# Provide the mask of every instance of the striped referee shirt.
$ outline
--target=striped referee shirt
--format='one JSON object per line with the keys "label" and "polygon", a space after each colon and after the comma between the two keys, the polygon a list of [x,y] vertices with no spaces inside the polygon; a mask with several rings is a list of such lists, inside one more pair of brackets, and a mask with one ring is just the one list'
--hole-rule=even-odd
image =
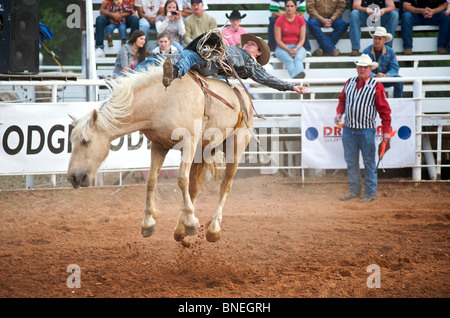
{"label": "striped referee shirt", "polygon": [[391,110],[386,97],[384,87],[381,83],[370,77],[364,82],[358,84],[357,77],[351,77],[346,83],[339,97],[339,103],[337,109],[337,114],[345,114],[345,126],[350,128],[361,129],[376,128],[375,121],[377,111],[380,116],[382,123],[383,133],[389,133],[391,130]]}

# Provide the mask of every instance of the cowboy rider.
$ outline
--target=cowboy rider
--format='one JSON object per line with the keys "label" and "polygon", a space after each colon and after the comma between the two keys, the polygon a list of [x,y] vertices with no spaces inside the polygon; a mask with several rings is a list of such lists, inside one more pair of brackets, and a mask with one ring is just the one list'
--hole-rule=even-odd
{"label": "cowboy rider", "polygon": [[[268,63],[270,56],[270,49],[264,40],[260,37],[249,34],[241,34],[241,41],[242,48],[235,46],[226,46],[225,51],[225,56],[240,78],[250,78],[259,83],[281,91],[291,90],[303,95],[307,92],[307,88],[303,86],[297,86],[291,83],[286,82],[270,74],[262,67]],[[164,70],[164,78],[167,79],[169,84],[175,78],[181,77],[189,71],[193,66],[198,65],[200,73],[205,76],[209,76],[216,73],[220,75],[226,72],[218,63],[205,61],[197,51],[197,43],[204,36],[202,35],[195,39],[183,50],[181,59],[176,62],[172,69],[172,63],[166,60],[163,66]]]}
{"label": "cowboy rider", "polygon": [[[306,87],[286,82],[268,73],[263,67],[269,62],[270,56],[270,49],[264,40],[260,37],[249,34],[241,34],[241,41],[242,48],[235,46],[225,46],[224,54],[227,61],[234,69],[239,77],[244,79],[250,78],[259,83],[281,91],[294,91],[300,94],[308,93]],[[231,75],[217,62],[206,61],[197,51],[197,43],[203,38],[203,34],[194,39],[182,52],[181,57],[173,66],[170,58],[166,59],[163,65],[164,72],[163,81],[164,85],[168,86],[174,78],[179,78],[186,74],[192,67],[197,65],[201,75],[206,76],[217,74],[224,74]],[[154,56],[150,56],[147,60],[139,64],[135,70],[146,69],[147,64],[153,64],[157,62]]]}

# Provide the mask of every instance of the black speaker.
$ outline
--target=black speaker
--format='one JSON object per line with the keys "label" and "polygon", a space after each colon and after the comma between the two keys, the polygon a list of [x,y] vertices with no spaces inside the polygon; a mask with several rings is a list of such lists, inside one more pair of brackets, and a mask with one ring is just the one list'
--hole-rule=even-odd
{"label": "black speaker", "polygon": [[39,73],[39,0],[0,0],[0,73],[11,74]]}

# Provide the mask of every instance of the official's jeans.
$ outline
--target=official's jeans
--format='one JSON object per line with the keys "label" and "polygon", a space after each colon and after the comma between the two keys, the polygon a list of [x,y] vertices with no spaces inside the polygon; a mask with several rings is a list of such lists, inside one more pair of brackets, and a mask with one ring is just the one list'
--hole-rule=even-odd
{"label": "official's jeans", "polygon": [[[300,48],[297,52],[296,56],[294,58],[285,50],[277,46],[275,50],[275,54],[278,59],[285,65],[291,77],[295,77],[298,73],[304,72],[303,60],[305,59],[306,55],[306,51],[304,47]],[[288,44],[287,46],[290,48],[294,48],[297,46],[294,44]]]}
{"label": "official's jeans", "polygon": [[[352,48],[352,50],[360,50],[361,27],[367,27],[367,19],[369,16],[367,13],[358,11],[359,10],[352,10],[350,18],[350,28],[349,32]],[[395,31],[398,25],[399,16],[398,12],[394,10],[388,13],[383,14],[381,17],[380,27],[381,26],[385,27],[386,31],[395,37]],[[392,47],[392,41],[385,43],[391,47]],[[403,19],[402,24],[403,26]]]}
{"label": "official's jeans", "polygon": [[308,21],[308,27],[311,32],[314,36],[318,43],[321,49],[323,49],[326,53],[330,53],[336,48],[335,45],[347,30],[347,23],[342,19],[337,19],[332,23],[333,32],[328,36],[321,31],[322,25],[319,20],[310,17]]}
{"label": "official's jeans", "polygon": [[[95,46],[96,48],[100,47],[103,48],[104,46],[104,41],[105,27],[109,24],[110,24],[109,18],[105,15],[99,15],[96,19],[95,31],[96,39]],[[126,26],[130,28],[130,38],[132,34],[132,33],[139,28],[139,19],[135,16],[130,16],[126,18]]]}
{"label": "official's jeans", "polygon": [[418,25],[439,25],[439,29],[437,43],[437,48],[447,48],[447,50],[450,50],[450,16],[445,16],[445,10],[439,14],[435,14],[430,18],[424,18],[422,15],[414,14],[410,12],[403,12],[402,17],[401,30],[403,42],[403,49],[413,48],[413,26]]}
{"label": "official's jeans", "polygon": [[364,193],[366,196],[375,197],[377,190],[376,153],[375,135],[376,129],[353,129],[344,126],[342,137],[344,152],[344,157],[347,164],[347,172],[350,183],[349,189],[351,193],[358,195],[362,193],[361,189],[362,185],[362,180],[359,159],[360,151],[362,155],[365,171],[365,189]]}

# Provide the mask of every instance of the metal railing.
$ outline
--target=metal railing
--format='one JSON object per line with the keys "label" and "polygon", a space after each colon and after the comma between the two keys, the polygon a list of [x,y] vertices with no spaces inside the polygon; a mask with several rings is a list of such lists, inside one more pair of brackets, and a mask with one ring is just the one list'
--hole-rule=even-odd
{"label": "metal railing", "polygon": [[[450,168],[450,164],[443,164],[444,158],[450,151],[446,146],[450,143],[444,140],[450,133],[445,126],[450,126],[450,97],[434,98],[425,98],[424,83],[430,82],[450,84],[450,76],[448,77],[422,78],[389,78],[380,80],[384,82],[395,82],[399,81],[413,83],[413,98],[416,109],[415,119],[416,129],[416,154],[415,163],[412,169],[412,181],[422,181],[422,168],[428,169],[431,180],[440,180],[443,168]],[[92,80],[80,79],[75,81],[0,81],[0,88],[11,87],[46,86],[51,87],[51,103],[56,105],[61,102],[58,98],[58,88],[70,87],[93,87],[97,89],[105,84],[105,80]],[[286,156],[301,155],[301,144],[299,150],[294,151],[275,147],[273,151],[265,149],[249,150],[245,154],[251,156],[259,155],[264,156]],[[304,169],[301,165],[284,165],[280,162],[277,166],[266,167],[252,165],[239,167],[242,169],[259,169],[263,170],[278,169],[286,169],[301,170],[302,179],[304,176]],[[312,84],[344,84],[347,79],[317,79],[287,80],[305,85]],[[282,138],[287,137],[294,138],[300,145],[301,133],[294,133],[288,131],[279,133],[277,137]],[[431,149],[430,136],[436,136],[436,149]],[[122,169],[120,173],[137,169]],[[52,180],[53,187],[56,183],[56,179],[53,175]],[[283,119],[289,121],[289,113]],[[253,102],[258,108],[258,99]],[[430,131],[429,127],[435,127],[435,131]],[[289,98],[283,102],[293,102]],[[298,123],[298,115],[294,120]],[[301,95],[297,100],[304,99]],[[1,107],[6,102],[0,102]],[[281,104],[284,100],[277,100]],[[122,174],[119,181],[122,182]]]}

